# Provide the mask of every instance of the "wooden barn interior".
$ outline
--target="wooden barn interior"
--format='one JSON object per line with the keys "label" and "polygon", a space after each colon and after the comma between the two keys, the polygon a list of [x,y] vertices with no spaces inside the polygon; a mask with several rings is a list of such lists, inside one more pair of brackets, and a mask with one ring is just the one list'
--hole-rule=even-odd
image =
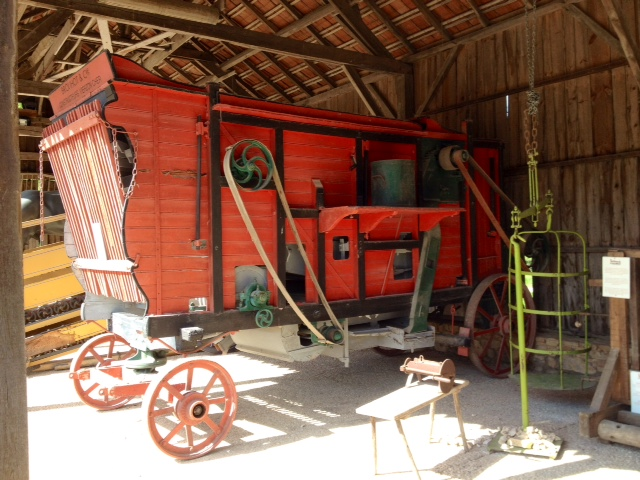
{"label": "wooden barn interior", "polygon": [[[579,232],[586,240],[586,267],[589,271],[589,322],[565,324],[566,341],[580,344],[586,333],[593,343],[589,369],[609,375],[618,370],[618,380],[594,406],[604,409],[611,395],[629,404],[629,370],[640,370],[640,316],[638,311],[640,240],[640,0],[94,0],[17,0],[18,55],[16,68],[19,117],[20,168],[24,190],[36,189],[41,163],[47,182],[44,189],[56,190],[46,156],[37,149],[52,112],[47,96],[103,50],[129,58],[162,78],[190,85],[218,84],[222,92],[285,104],[402,120],[427,117],[452,130],[468,129],[473,139],[499,140],[502,146],[502,189],[522,211],[529,207],[528,147],[537,140],[539,197],[553,192],[553,230]],[[631,256],[631,297],[628,301],[603,296],[603,256]],[[538,318],[538,344],[552,348],[557,327],[555,319]],[[548,309],[558,293],[551,284],[542,282],[535,287],[535,303],[540,310]],[[583,251],[576,242],[564,245],[561,265],[569,270],[582,262]],[[582,291],[577,283],[559,293],[565,305],[580,304]],[[536,120],[532,126],[528,100],[533,89],[539,96]],[[552,359],[542,358],[532,365],[542,370],[555,368]],[[511,204],[503,209],[502,227],[509,233]],[[585,418],[585,429],[594,428],[594,418]]]}

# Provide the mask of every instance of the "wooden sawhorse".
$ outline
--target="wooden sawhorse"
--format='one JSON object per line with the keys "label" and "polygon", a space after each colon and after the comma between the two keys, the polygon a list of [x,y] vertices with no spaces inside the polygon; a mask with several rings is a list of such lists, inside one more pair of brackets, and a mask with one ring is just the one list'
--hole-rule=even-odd
{"label": "wooden sawhorse", "polygon": [[456,379],[455,384],[449,392],[443,394],[437,384],[421,382],[415,382],[388,394],[356,409],[356,413],[371,417],[374,460],[374,473],[378,475],[378,462],[376,428],[377,419],[394,420],[399,433],[403,440],[414,471],[420,480],[420,475],[402,427],[401,420],[405,419],[427,406],[430,406],[430,425],[429,438],[431,442],[435,416],[435,406],[438,401],[452,394],[463,444],[465,451],[469,450],[465,434],[459,397],[459,392],[468,385],[468,381]]}

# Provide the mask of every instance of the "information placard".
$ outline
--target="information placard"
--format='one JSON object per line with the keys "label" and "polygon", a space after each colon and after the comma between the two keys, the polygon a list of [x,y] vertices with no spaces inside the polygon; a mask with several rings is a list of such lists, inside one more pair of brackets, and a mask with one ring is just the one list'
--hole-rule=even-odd
{"label": "information placard", "polygon": [[603,296],[606,297],[629,299],[631,294],[630,287],[630,257],[609,257],[605,256],[602,260],[603,284]]}

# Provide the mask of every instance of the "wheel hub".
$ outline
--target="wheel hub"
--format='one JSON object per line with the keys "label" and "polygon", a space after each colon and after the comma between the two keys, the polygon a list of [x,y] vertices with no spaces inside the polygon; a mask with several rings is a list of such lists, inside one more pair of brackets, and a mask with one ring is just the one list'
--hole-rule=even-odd
{"label": "wheel hub", "polygon": [[497,321],[500,333],[505,336],[509,336],[511,332],[511,321],[508,315],[500,315]]}
{"label": "wheel hub", "polygon": [[180,399],[176,402],[175,409],[175,414],[178,419],[188,425],[194,426],[202,422],[203,418],[208,414],[208,410],[209,402],[206,396],[197,392],[189,391]]}

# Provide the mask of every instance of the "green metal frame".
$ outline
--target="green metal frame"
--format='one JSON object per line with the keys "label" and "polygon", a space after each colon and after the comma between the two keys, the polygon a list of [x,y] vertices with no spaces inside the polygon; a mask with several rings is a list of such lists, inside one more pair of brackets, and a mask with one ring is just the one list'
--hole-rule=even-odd
{"label": "green metal frame", "polygon": [[[511,339],[511,348],[518,348],[520,361],[520,378],[522,402],[522,419],[523,427],[527,427],[529,423],[528,384],[528,375],[526,365],[526,354],[531,353],[541,355],[557,356],[559,360],[559,381],[560,389],[565,389],[564,356],[585,354],[585,375],[588,375],[588,358],[591,347],[588,336],[588,318],[585,314],[589,311],[588,294],[588,258],[586,248],[586,242],[583,236],[573,231],[555,231],[550,229],[552,212],[552,205],[549,201],[547,205],[547,229],[543,231],[519,231],[519,219],[522,218],[516,210],[513,215],[515,231],[510,240],[509,276],[515,279],[515,297],[509,289],[509,302],[510,314],[514,311],[517,317],[518,333],[517,343]],[[542,272],[534,272],[523,268],[524,262],[521,245],[525,243],[528,234],[541,233],[555,236],[556,243],[557,267],[555,272],[546,273]],[[525,328],[525,314],[545,315],[558,318],[558,350],[553,350],[526,348]],[[556,291],[555,310],[542,310],[526,308],[523,298],[523,290],[525,286],[527,277],[550,278],[555,279]],[[562,237],[572,236],[577,238],[582,247],[582,270],[574,272],[564,272],[562,265]],[[563,319],[570,316],[583,317],[585,335],[583,348],[570,350],[564,349]],[[575,310],[563,310],[563,282],[573,278],[581,278],[584,302],[581,309]]]}

